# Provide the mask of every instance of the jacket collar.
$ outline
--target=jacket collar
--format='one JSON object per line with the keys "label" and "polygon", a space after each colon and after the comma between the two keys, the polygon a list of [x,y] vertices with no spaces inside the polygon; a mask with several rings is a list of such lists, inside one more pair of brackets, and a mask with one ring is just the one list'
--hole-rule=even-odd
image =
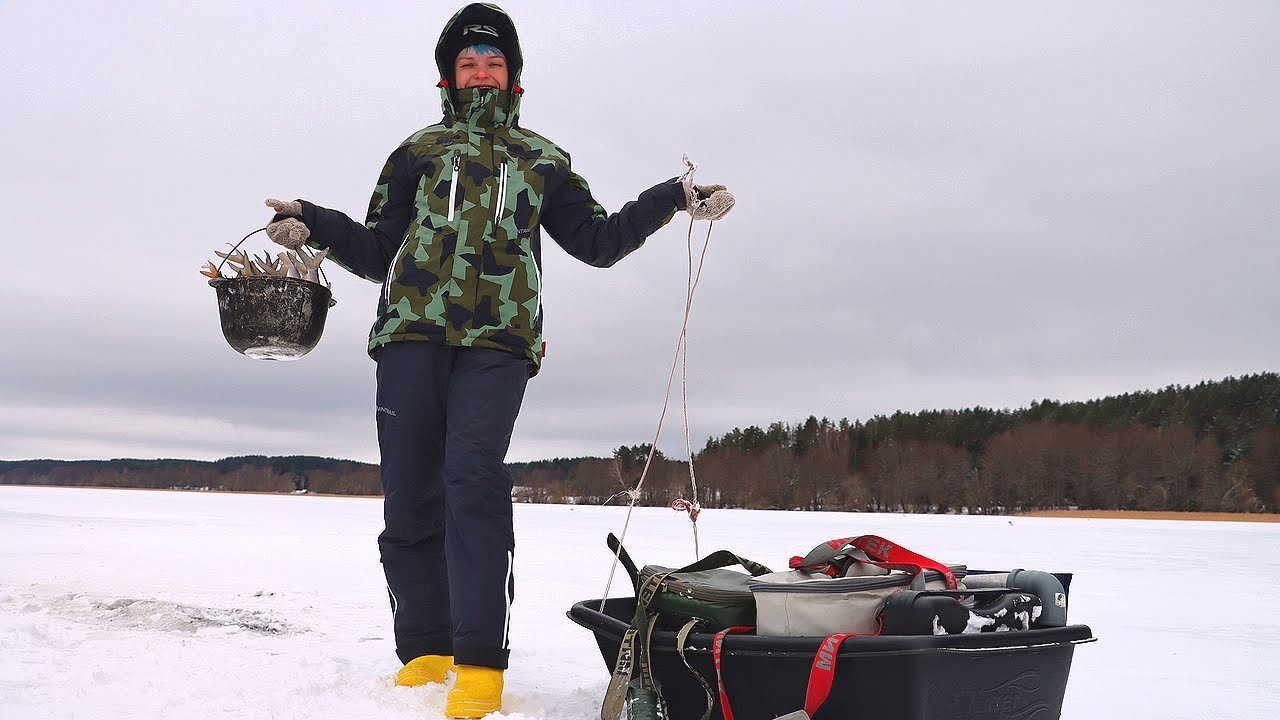
{"label": "jacket collar", "polygon": [[518,117],[521,90],[511,91],[492,88],[466,88],[455,91],[446,86],[441,88],[442,106],[447,124],[461,123],[483,129],[514,126]]}

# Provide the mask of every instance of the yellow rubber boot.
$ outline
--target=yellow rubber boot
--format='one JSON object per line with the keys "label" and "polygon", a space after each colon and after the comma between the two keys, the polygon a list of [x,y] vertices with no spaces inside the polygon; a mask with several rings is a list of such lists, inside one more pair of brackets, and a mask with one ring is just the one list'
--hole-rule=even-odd
{"label": "yellow rubber boot", "polygon": [[457,665],[456,670],[457,676],[453,689],[449,692],[445,708],[445,715],[451,718],[481,718],[486,715],[500,710],[503,687],[503,670],[481,666],[465,665]]}
{"label": "yellow rubber boot", "polygon": [[447,672],[454,669],[453,657],[440,655],[426,655],[415,658],[405,665],[397,672],[396,685],[401,686],[414,687],[429,683],[445,683]]}

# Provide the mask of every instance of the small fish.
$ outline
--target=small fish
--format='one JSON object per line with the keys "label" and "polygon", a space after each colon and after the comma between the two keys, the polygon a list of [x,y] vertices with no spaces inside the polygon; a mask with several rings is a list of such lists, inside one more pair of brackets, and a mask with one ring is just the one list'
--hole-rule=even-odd
{"label": "small fish", "polygon": [[265,252],[261,258],[254,256],[252,259],[254,266],[259,270],[261,274],[269,276],[279,276],[284,274],[278,260],[271,258],[269,254]]}
{"label": "small fish", "polygon": [[[237,277],[291,277],[319,283],[319,267],[329,252],[328,248],[314,253],[300,247],[293,251],[281,252],[273,258],[268,251],[259,256],[246,255],[243,251],[235,250],[228,252],[214,251],[216,255],[224,260],[235,272]],[[210,278],[224,277],[213,262],[209,261],[201,273]]]}
{"label": "small fish", "polygon": [[237,273],[237,277],[251,277],[259,274],[253,266],[252,261],[241,251],[235,251],[228,253],[223,253],[215,250],[215,254],[227,261]]}
{"label": "small fish", "polygon": [[319,267],[328,254],[330,249],[325,249],[315,253],[307,252],[302,246],[297,249],[298,255],[302,262],[304,270],[302,271],[303,279],[319,284]]}
{"label": "small fish", "polygon": [[284,276],[289,278],[302,279],[298,268],[301,263],[291,252],[281,252],[277,257],[284,271]]}

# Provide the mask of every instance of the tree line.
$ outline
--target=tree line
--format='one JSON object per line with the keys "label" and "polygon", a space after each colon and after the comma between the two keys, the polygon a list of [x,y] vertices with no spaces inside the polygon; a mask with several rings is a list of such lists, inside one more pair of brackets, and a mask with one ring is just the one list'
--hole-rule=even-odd
{"label": "tree line", "polygon": [[[637,494],[640,505],[663,505],[682,497],[691,500],[694,481],[703,507],[918,512],[1004,513],[1055,508],[1251,512],[1280,512],[1280,374],[1264,373],[1077,402],[1040,401],[1018,410],[983,408],[902,412],[852,422],[811,416],[800,422],[738,428],[712,439],[694,456],[692,479],[687,463],[655,454]],[[650,449],[648,445],[618,447],[612,459],[567,459],[519,465],[520,484],[531,501],[617,502],[618,493],[637,486]]]}
{"label": "tree line", "polygon": [[[797,423],[775,422],[766,427],[748,426],[709,439],[694,457],[692,477],[688,461],[667,458],[646,444],[618,447],[610,458],[566,458],[511,464],[519,502],[628,503],[630,491],[641,505],[666,505],[678,498],[693,499],[693,483],[703,507],[916,512],[1006,513],[1051,508],[1252,512],[1280,512],[1280,374],[1263,373],[1078,402],[1040,401],[1018,410],[982,408],[902,412],[855,421],[810,417]],[[243,456],[208,462],[186,460],[0,461],[0,484],[37,484],[376,495],[380,492],[377,465],[328,458]]]}
{"label": "tree line", "polygon": [[377,466],[353,461],[310,456],[238,456],[212,461],[172,459],[143,460],[127,459],[70,461],[46,460],[0,461],[0,484],[100,487],[283,493],[305,492],[353,495],[380,494]]}

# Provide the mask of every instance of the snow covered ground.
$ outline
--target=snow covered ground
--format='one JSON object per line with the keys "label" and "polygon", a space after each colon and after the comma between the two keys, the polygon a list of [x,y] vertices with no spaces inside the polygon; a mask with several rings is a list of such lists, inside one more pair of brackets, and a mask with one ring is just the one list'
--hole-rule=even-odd
{"label": "snow covered ground", "polygon": [[[266,718],[403,720],[441,717],[443,688],[395,688],[390,617],[374,539],[381,525],[378,499],[45,488],[0,487],[0,718]],[[1073,572],[1071,621],[1089,624],[1100,641],[1076,648],[1063,718],[1280,718],[1280,524],[923,516],[707,510],[698,521],[702,551],[726,547],[776,568],[824,539],[872,531],[941,560],[991,568],[1022,567]],[[602,595],[611,562],[603,537],[622,528],[624,508],[517,505],[517,590],[505,718],[595,719],[608,676],[591,636],[563,615],[574,601]],[[626,541],[637,561],[677,565],[693,559],[688,518],[667,509],[637,509]],[[620,569],[612,594],[626,594],[628,582]]]}

